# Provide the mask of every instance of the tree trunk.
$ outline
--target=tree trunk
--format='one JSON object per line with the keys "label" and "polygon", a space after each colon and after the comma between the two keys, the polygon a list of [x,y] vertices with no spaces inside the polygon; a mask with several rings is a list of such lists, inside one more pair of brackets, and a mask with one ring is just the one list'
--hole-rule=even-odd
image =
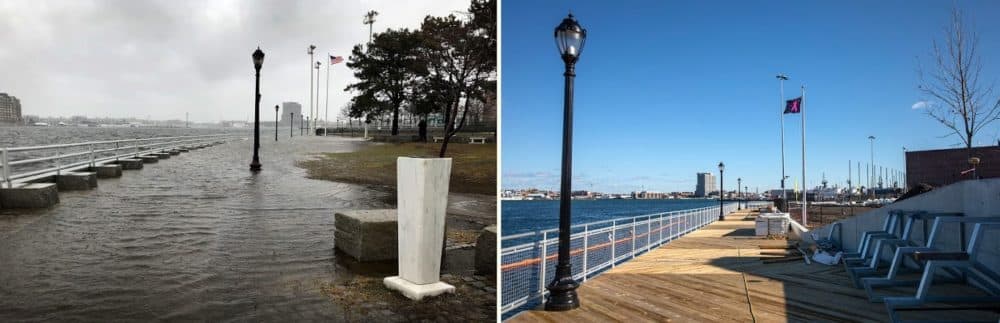
{"label": "tree trunk", "polygon": [[391,129],[391,135],[394,136],[398,135],[399,125],[398,126],[399,120],[399,104],[394,104],[395,107],[393,111],[393,117]]}
{"label": "tree trunk", "polygon": [[[439,153],[439,158],[444,158],[449,143],[451,138],[451,129],[454,123],[453,110],[457,110],[458,102],[456,98],[453,103],[449,103],[448,107],[446,108],[445,119],[444,137],[440,152]],[[457,111],[454,112],[457,113]]]}

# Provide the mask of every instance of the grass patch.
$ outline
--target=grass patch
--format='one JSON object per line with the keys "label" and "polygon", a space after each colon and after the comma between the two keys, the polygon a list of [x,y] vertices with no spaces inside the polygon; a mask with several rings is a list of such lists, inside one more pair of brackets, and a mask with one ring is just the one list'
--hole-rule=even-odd
{"label": "grass patch", "polygon": [[[319,158],[297,162],[298,166],[306,169],[308,178],[359,184],[381,186],[394,189],[396,185],[396,157],[425,157],[436,158],[441,144],[429,143],[402,143],[400,144],[381,144],[368,146],[358,151],[345,153],[328,153],[320,154]],[[450,185],[450,192],[496,195],[496,144],[484,144],[476,145],[451,143],[448,148],[447,157],[453,158]]]}

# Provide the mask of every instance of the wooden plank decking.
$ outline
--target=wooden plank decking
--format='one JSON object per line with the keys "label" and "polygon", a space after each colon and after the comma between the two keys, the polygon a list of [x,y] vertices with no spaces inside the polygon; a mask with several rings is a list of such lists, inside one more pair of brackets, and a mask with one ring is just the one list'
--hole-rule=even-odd
{"label": "wooden plank decking", "polygon": [[795,321],[886,321],[888,317],[883,304],[869,302],[863,290],[854,288],[841,266],[807,265],[801,260],[768,264],[761,262],[761,252],[770,253],[780,250],[770,249],[761,250],[761,246],[785,246],[786,240],[760,239],[753,236],[754,221],[745,219],[749,213],[741,212],[727,216],[726,221],[714,223],[604,273],[584,283],[577,291],[582,305],[579,309],[565,312],[526,311],[511,318],[510,322],[595,322],[618,321],[634,322],[653,321],[772,322]]}

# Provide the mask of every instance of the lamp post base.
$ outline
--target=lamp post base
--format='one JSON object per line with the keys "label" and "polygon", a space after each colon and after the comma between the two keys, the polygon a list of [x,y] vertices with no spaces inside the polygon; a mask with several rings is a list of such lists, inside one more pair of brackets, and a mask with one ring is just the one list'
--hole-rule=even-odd
{"label": "lamp post base", "polygon": [[261,167],[262,165],[258,162],[254,162],[250,164],[250,170],[256,172],[261,170],[262,169]]}
{"label": "lamp post base", "polygon": [[576,290],[579,285],[572,277],[565,277],[551,284],[546,288],[551,292],[545,304],[544,309],[547,311],[565,311],[575,309],[580,306]]}

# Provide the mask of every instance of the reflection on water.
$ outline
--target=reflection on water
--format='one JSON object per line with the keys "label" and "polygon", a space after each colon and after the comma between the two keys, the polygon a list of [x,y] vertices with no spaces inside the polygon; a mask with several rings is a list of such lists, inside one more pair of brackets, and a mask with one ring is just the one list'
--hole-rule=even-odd
{"label": "reflection on water", "polygon": [[[126,171],[122,178],[100,180],[99,187],[91,191],[60,193],[61,204],[49,210],[24,211],[0,210],[0,321],[46,320],[235,320],[342,319],[344,307],[322,293],[322,288],[355,279],[354,264],[341,261],[333,249],[334,210],[387,207],[385,194],[353,185],[305,179],[303,170],[293,166],[294,159],[304,159],[309,152],[353,150],[359,142],[332,138],[297,137],[290,141],[262,140],[261,159],[264,170],[255,176],[248,171],[252,141],[244,140],[182,154],[135,171]],[[377,280],[396,269],[393,265],[364,271]]]}

